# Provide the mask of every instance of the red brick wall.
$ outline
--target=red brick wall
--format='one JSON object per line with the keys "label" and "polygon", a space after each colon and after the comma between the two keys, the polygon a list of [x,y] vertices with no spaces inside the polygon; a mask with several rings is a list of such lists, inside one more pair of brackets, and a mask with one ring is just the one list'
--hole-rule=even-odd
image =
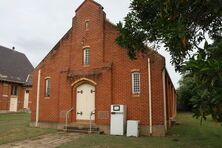
{"label": "red brick wall", "polygon": [[9,83],[5,82],[0,82],[0,110],[9,110],[10,105],[11,91],[11,87],[12,85],[16,85],[17,87],[17,92],[18,100],[17,109],[19,110],[23,109],[24,103],[24,94],[25,88],[18,84]]}
{"label": "red brick wall", "polygon": [[4,84],[2,83],[0,83],[0,110],[8,110],[9,103],[9,99],[7,95],[8,95],[9,89],[8,85],[7,87],[2,85]]}
{"label": "red brick wall", "polygon": [[19,86],[17,87],[18,91],[17,89],[18,93],[18,110],[19,110],[23,109],[24,105],[24,98],[25,88],[20,86]]}
{"label": "red brick wall", "polygon": [[[76,87],[79,85],[71,86],[79,78],[86,77],[96,83],[96,92],[95,96],[96,100],[96,123],[101,124],[109,124],[110,104],[123,104],[127,105],[127,119],[141,120],[141,124],[147,125],[149,120],[148,95],[148,64],[147,59],[151,58],[151,66],[152,100],[153,124],[159,125],[164,123],[163,99],[162,72],[164,68],[165,62],[164,58],[154,52],[154,53],[148,56],[139,56],[137,60],[131,61],[127,55],[127,50],[119,47],[115,42],[118,33],[115,26],[106,21],[105,14],[102,9],[102,8],[89,1],[85,1],[85,2],[76,13],[76,15],[73,19],[73,25],[71,29],[61,40],[57,45],[38,66],[34,71],[32,75],[33,87],[30,97],[32,101],[31,107],[32,113],[32,121],[35,121],[36,109],[37,82],[38,70],[41,69],[40,104],[40,114],[39,119],[40,121],[55,122],[65,122],[65,112],[71,108],[74,107],[71,115],[70,122],[75,122],[75,116],[76,112],[75,108],[76,102]],[[132,96],[132,87],[131,72],[135,69],[139,70],[141,74],[141,92],[139,96]],[[87,73],[91,71],[95,71],[95,69],[102,69],[100,74],[97,76],[80,76],[71,80],[69,78],[69,73],[76,72]],[[85,46],[90,47],[90,66],[83,66],[83,50]],[[51,77],[51,94],[50,98],[44,97],[45,81],[45,77]],[[85,31],[85,21],[89,21],[89,29]],[[101,118],[99,114],[103,113],[108,112],[108,116]]]}

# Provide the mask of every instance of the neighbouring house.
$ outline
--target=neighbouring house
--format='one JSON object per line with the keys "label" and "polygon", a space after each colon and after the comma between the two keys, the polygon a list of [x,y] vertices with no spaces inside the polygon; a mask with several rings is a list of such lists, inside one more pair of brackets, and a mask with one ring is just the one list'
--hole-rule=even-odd
{"label": "neighbouring house", "polygon": [[93,124],[106,133],[110,133],[110,119],[111,113],[110,109],[112,104],[121,104],[127,106],[127,120],[140,120],[140,134],[158,136],[164,135],[174,119],[176,115],[176,100],[175,89],[169,76],[165,66],[165,58],[156,52],[151,50],[149,54],[145,55],[139,55],[137,60],[130,60],[127,55],[127,50],[122,48],[115,43],[115,40],[118,35],[117,27],[106,19],[106,15],[101,5],[91,0],[85,0],[78,8],[72,22],[72,26],[70,29],[33,71],[32,76],[33,87],[30,95],[31,101],[31,125],[39,127],[51,127],[60,129],[64,127],[67,119],[68,125],[88,124],[90,119]]}
{"label": "neighbouring house", "polygon": [[7,111],[16,112],[19,110],[24,109],[28,109],[29,107],[29,92],[31,88],[32,85],[31,80],[31,75],[30,75],[34,68],[30,62],[24,54],[17,51],[15,51],[14,46],[12,50],[5,47],[1,46],[0,47],[0,111]]}

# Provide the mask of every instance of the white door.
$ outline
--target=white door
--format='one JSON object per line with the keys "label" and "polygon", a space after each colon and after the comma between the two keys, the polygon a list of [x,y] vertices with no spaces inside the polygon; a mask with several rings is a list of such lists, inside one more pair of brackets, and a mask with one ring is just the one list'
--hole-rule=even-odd
{"label": "white door", "polygon": [[24,99],[24,108],[27,109],[29,108],[28,103],[29,105],[29,91],[27,90],[25,90]]}
{"label": "white door", "polygon": [[12,98],[10,98],[10,107],[9,111],[13,112],[17,112],[17,108],[18,98],[14,97]]}
{"label": "white door", "polygon": [[91,114],[95,112],[95,87],[91,85],[87,84],[82,84],[77,88],[76,106],[76,119],[79,120],[90,120],[90,116],[91,116],[91,120],[95,120],[95,115],[93,114]]}

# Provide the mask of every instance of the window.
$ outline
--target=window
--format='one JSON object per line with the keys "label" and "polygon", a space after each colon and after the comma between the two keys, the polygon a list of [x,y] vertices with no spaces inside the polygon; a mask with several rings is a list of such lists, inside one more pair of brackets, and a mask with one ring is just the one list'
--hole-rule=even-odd
{"label": "window", "polygon": [[17,96],[17,86],[13,85],[12,84],[11,91],[11,95],[16,96]]}
{"label": "window", "polygon": [[8,84],[4,83],[3,84],[3,93],[2,93],[4,97],[7,97],[8,95]]}
{"label": "window", "polygon": [[135,94],[140,94],[140,73],[138,72],[133,72],[132,75],[132,93]]}
{"label": "window", "polygon": [[45,95],[46,97],[50,97],[50,79],[48,77],[45,81]]}
{"label": "window", "polygon": [[84,62],[83,60],[84,64],[85,65],[89,65],[90,61],[90,49],[89,48],[85,48],[84,51],[83,55],[84,53]]}
{"label": "window", "polygon": [[85,29],[86,31],[89,30],[89,21],[85,21]]}

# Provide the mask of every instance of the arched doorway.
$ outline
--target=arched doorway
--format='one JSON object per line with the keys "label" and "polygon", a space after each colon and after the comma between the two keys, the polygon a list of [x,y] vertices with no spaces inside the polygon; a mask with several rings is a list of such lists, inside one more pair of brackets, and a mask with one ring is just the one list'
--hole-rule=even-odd
{"label": "arched doorway", "polygon": [[95,113],[94,115],[95,109],[95,86],[85,83],[84,83],[80,85],[76,88],[76,119],[77,121],[81,121],[90,120],[90,116],[91,118],[91,120],[95,120]]}

